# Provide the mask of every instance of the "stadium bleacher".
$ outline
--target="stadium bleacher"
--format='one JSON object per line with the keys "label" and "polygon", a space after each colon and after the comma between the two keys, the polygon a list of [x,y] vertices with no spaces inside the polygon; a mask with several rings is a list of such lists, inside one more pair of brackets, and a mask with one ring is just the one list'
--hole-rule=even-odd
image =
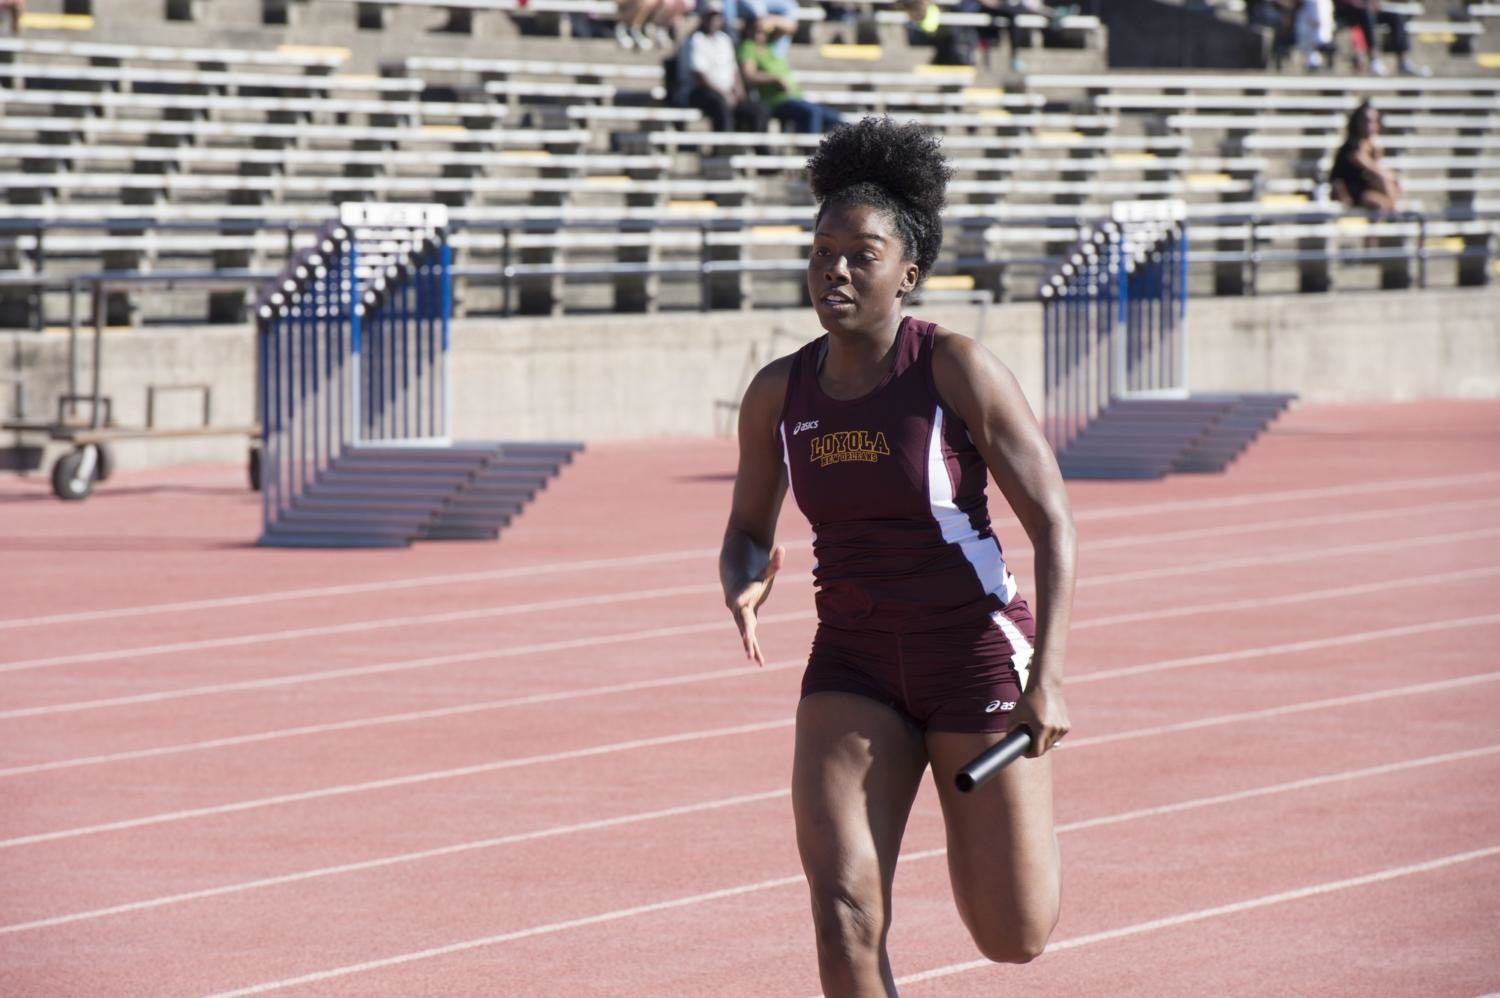
{"label": "stadium bleacher", "polygon": [[[452,208],[461,310],[543,312],[797,305],[811,213],[801,167],[816,135],[712,133],[698,110],[667,105],[660,52],[623,51],[606,32],[614,7],[608,0],[224,0],[36,3],[29,5],[20,38],[0,38],[0,275],[0,325],[40,326],[62,313],[68,284],[98,271],[274,271],[343,200],[435,200]],[[1105,72],[1104,25],[1089,14],[1033,20],[1025,77],[989,66],[927,66],[932,51],[907,47],[898,9],[868,1],[857,24],[827,20],[820,5],[807,5],[791,60],[809,97],[851,114],[890,113],[940,131],[958,174],[950,190],[950,236],[938,273],[952,286],[1006,298],[1026,295],[1045,261],[1116,200],[1183,199],[1207,264],[1194,278],[1196,292],[1243,293],[1338,286],[1404,286],[1402,282],[1478,283],[1492,278],[1500,218],[1500,78],[1493,5],[1471,4],[1460,21],[1422,15],[1411,25],[1422,57],[1443,75],[1422,79],[1292,73]],[[1411,199],[1401,219],[1369,219],[1327,202],[1323,179],[1349,110],[1368,96],[1385,112],[1385,145]],[[217,320],[242,318],[244,293],[118,290],[109,295],[110,322],[193,315],[192,295]],[[947,10],[949,25],[982,16]]]}

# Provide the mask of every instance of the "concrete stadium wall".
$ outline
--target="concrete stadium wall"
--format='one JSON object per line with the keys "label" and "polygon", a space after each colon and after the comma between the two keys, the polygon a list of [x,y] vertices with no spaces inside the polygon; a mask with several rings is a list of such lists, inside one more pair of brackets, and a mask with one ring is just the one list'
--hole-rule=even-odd
{"label": "concrete stadium wall", "polygon": [[[576,439],[593,441],[661,436],[700,436],[733,431],[733,407],[755,369],[820,332],[810,309],[745,313],[678,314],[460,321],[454,327],[455,436],[470,439]],[[1423,398],[1500,398],[1500,289],[1195,299],[1190,312],[1189,385],[1196,390],[1291,390],[1307,402],[1399,401]],[[209,383],[213,388],[216,424],[247,424],[253,413],[253,335],[247,327],[111,331],[105,338],[104,392],[113,396],[120,425],[141,425],[147,384]],[[916,308],[918,314],[982,340],[1014,369],[1034,407],[1040,404],[1042,381],[1041,312],[1033,303],[979,308],[944,305]],[[0,369],[26,371],[31,415],[51,412],[66,383],[66,335],[21,333],[0,336]],[[115,450],[121,467],[245,458],[244,439],[224,438],[120,443]],[[159,424],[189,426],[197,416],[197,398],[173,393],[159,403]],[[80,384],[86,388],[90,356],[86,337],[80,352]],[[0,384],[0,415],[13,413],[12,395]]]}
{"label": "concrete stadium wall", "polygon": [[1395,402],[1431,398],[1500,398],[1500,288],[1469,291],[1355,292],[1321,295],[1288,295],[1246,299],[1220,298],[1194,300],[1190,309],[1189,386],[1196,390],[1286,390],[1298,392],[1303,402]]}

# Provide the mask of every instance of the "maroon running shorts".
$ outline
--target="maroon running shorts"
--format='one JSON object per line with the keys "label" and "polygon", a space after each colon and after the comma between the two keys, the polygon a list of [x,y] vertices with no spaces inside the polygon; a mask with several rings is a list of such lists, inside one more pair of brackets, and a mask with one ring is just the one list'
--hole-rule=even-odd
{"label": "maroon running shorts", "polygon": [[800,692],[802,696],[826,692],[849,692],[886,704],[923,730],[968,733],[1007,731],[1007,718],[1025,687],[1034,638],[1034,622],[1027,603],[1018,596],[995,614],[929,631],[884,632],[847,630],[819,624]]}

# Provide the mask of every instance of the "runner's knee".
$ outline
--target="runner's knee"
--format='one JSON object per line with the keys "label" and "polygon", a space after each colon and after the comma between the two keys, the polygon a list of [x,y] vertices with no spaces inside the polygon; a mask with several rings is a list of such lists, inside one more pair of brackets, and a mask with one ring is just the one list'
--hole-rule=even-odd
{"label": "runner's knee", "polygon": [[1021,931],[1011,931],[995,933],[974,933],[974,939],[984,957],[992,962],[1010,964],[1026,964],[1041,956],[1045,950],[1051,932]]}
{"label": "runner's knee", "polygon": [[857,963],[878,952],[885,930],[884,903],[878,891],[874,892],[836,888],[821,890],[813,888],[813,912],[818,948],[824,958],[844,962]]}

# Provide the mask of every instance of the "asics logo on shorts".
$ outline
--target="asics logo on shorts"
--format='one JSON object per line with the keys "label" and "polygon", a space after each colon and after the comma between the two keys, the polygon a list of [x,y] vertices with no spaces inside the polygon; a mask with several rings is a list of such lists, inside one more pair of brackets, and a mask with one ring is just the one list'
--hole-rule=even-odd
{"label": "asics logo on shorts", "polygon": [[1006,701],[994,700],[985,709],[985,713],[993,713],[997,711],[1012,711],[1016,706],[1016,701]]}

